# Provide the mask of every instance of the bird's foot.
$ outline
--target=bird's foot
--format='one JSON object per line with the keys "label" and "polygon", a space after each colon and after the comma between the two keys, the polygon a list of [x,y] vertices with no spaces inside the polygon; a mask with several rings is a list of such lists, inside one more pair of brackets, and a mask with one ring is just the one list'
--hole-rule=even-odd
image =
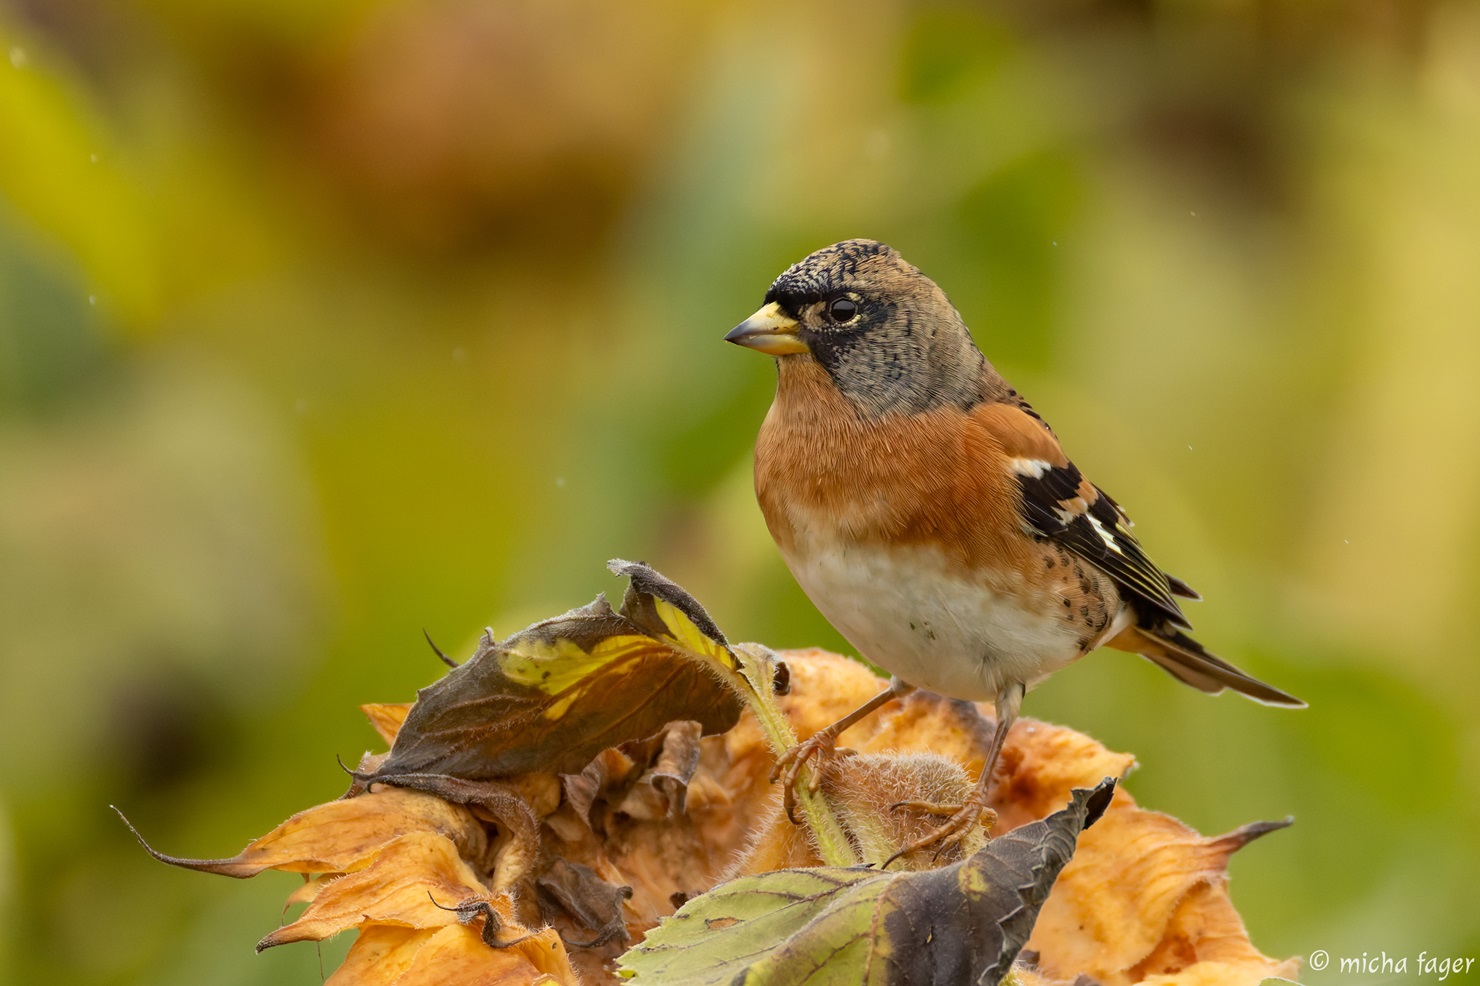
{"label": "bird's foot", "polygon": [[921,850],[935,847],[934,859],[938,859],[942,853],[954,845],[959,845],[979,823],[990,829],[997,821],[997,813],[985,805],[985,793],[976,788],[960,806],[918,801],[902,801],[889,806],[891,811],[910,810],[945,818],[945,822],[928,834],[902,847],[884,862],[882,869],[886,869],[896,860]]}
{"label": "bird's foot", "polygon": [[783,783],[785,812],[792,824],[799,824],[795,813],[796,799],[796,789],[802,770],[809,760],[813,762],[813,769],[807,785],[810,794],[816,794],[820,787],[824,773],[829,762],[841,757],[853,755],[856,751],[836,746],[838,731],[831,728],[824,728],[785,752],[778,758],[770,776],[772,782],[779,780]]}

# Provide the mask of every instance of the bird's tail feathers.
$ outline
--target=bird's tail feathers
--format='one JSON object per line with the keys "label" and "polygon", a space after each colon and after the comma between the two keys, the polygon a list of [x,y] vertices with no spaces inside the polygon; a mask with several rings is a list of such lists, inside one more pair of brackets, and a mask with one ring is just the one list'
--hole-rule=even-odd
{"label": "bird's tail feathers", "polygon": [[1167,576],[1170,590],[1173,594],[1185,598],[1199,602],[1202,598],[1200,594],[1185,582],[1178,578],[1169,574]]}
{"label": "bird's tail feathers", "polygon": [[1131,626],[1107,643],[1110,647],[1139,654],[1155,663],[1182,682],[1205,692],[1216,694],[1228,688],[1264,704],[1287,707],[1306,707],[1305,702],[1249,675],[1205,650],[1196,640],[1169,626],[1154,627]]}

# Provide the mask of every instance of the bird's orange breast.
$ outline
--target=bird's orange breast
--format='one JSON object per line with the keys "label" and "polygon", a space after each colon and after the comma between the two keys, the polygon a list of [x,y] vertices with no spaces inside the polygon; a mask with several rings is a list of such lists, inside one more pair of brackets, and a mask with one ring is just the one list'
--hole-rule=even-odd
{"label": "bird's orange breast", "polygon": [[[951,568],[964,577],[987,570],[1031,571],[1034,563],[1015,508],[1018,494],[1000,442],[958,407],[946,406],[921,414],[868,417],[834,388],[825,371],[807,356],[782,359],[777,396],[761,428],[755,455],[755,489],[768,526],[783,553],[790,557],[821,533],[844,545],[932,548],[941,552]],[[828,531],[802,530],[819,525],[830,527]]]}

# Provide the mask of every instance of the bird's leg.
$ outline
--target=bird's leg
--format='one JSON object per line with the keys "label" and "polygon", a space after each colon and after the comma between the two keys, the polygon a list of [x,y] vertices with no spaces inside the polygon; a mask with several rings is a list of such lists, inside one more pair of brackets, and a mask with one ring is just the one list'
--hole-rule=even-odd
{"label": "bird's leg", "polygon": [[894,809],[908,808],[938,815],[949,815],[946,821],[932,832],[898,850],[882,865],[885,869],[895,860],[925,848],[937,846],[936,855],[952,844],[959,843],[966,834],[988,814],[988,824],[995,820],[995,814],[987,806],[987,797],[995,765],[1009,730],[1017,718],[1026,687],[1020,683],[1008,683],[996,699],[996,726],[984,765],[976,785],[961,805],[953,808],[922,802],[902,802],[890,807]]}
{"label": "bird's leg", "polygon": [[[915,690],[915,686],[906,683],[893,676],[889,686],[849,714],[781,754],[774,767],[770,778],[773,782],[779,779],[783,781],[785,810],[789,819],[796,825],[794,791],[800,772],[809,759],[817,758],[819,768],[824,760],[836,754],[836,741],[840,734],[891,700],[904,696]],[[809,785],[809,791],[814,794],[819,790],[822,775],[820,770],[814,770]]]}

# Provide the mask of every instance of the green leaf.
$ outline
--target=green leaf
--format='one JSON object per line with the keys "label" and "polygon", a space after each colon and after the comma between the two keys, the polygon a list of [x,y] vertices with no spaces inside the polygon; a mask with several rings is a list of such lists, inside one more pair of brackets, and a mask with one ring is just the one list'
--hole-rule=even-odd
{"label": "green leaf", "polygon": [[865,867],[786,870],[734,880],[690,902],[619,959],[623,975],[647,984],[760,986],[889,984],[893,986],[996,984],[1005,976],[1031,932],[1039,910],[1061,869],[1071,859],[1079,832],[1099,818],[1111,800],[1116,782],[1108,777],[1092,790],[1076,790],[1069,806],[1043,820],[1020,827],[996,839],[965,861],[926,872],[889,873]]}
{"label": "green leaf", "polygon": [[674,720],[697,720],[705,735],[727,731],[739,719],[740,699],[722,679],[740,680],[732,672],[739,663],[710,617],[689,594],[645,565],[614,561],[613,570],[632,579],[620,610],[613,610],[603,595],[587,606],[535,624],[501,642],[486,634],[471,659],[419,693],[385,761],[363,780],[415,784],[412,775],[438,775],[470,780],[485,780],[533,772],[579,773],[601,750],[652,735]]}

